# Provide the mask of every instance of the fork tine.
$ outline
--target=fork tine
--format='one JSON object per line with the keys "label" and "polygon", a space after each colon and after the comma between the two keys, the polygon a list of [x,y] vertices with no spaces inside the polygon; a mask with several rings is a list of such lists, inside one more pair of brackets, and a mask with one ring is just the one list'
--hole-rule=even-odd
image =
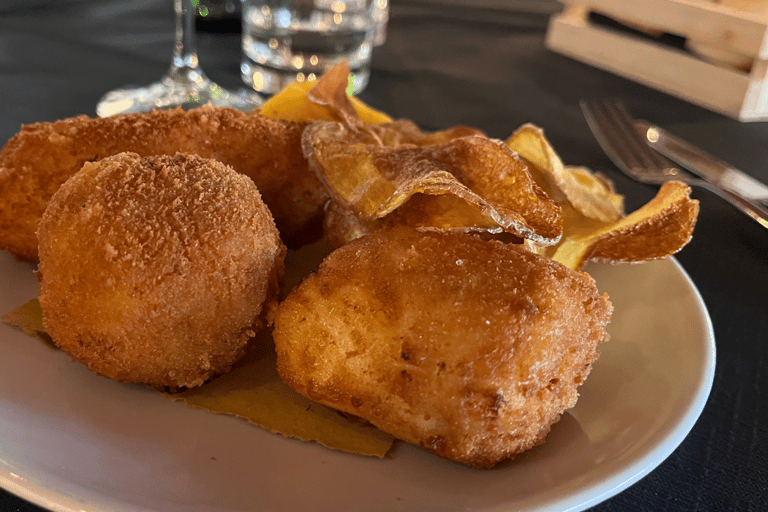
{"label": "fork tine", "polygon": [[592,101],[581,100],[580,105],[589,126],[598,143],[609,158],[617,167],[626,173],[633,174],[632,165],[627,161],[626,157],[620,149],[624,145],[616,139],[617,135],[616,130],[610,128],[613,123],[607,115],[602,105],[598,102]]}
{"label": "fork tine", "polygon": [[[619,169],[639,180],[656,182],[665,181],[661,176],[666,174],[674,165],[662,155],[658,154],[646,144],[641,135],[637,130],[630,115],[621,103],[609,101],[602,102],[581,100],[580,104],[586,119],[598,142],[606,154]],[[650,171],[653,176],[648,173],[643,171]]]}
{"label": "fork tine", "polygon": [[637,164],[642,167],[662,170],[670,168],[674,165],[665,157],[649,147],[637,129],[631,116],[621,102],[605,102],[604,106],[609,115],[615,122],[615,124],[624,136],[624,141],[628,145]]}
{"label": "fork tine", "polygon": [[759,205],[738,195],[706,181],[693,176],[680,169],[663,155],[657,153],[646,142],[623,105],[609,102],[599,103],[592,101],[581,100],[580,105],[588,124],[600,146],[617,167],[636,180],[648,184],[661,184],[671,180],[676,180],[691,186],[699,186],[717,194],[763,226],[768,228],[768,212]]}

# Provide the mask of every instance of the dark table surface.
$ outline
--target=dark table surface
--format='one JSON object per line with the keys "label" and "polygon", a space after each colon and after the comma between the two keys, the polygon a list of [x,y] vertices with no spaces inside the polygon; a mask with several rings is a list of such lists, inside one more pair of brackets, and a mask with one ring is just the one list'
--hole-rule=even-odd
{"label": "dark table surface", "polygon": [[[548,51],[543,44],[548,18],[559,6],[548,1],[479,2],[470,8],[458,1],[412,1],[393,2],[387,43],[375,50],[371,83],[361,98],[397,118],[408,117],[429,131],[461,124],[476,126],[492,137],[505,138],[520,124],[530,121],[542,127],[565,163],[585,165],[610,177],[625,198],[628,212],[653,197],[657,189],[637,183],[620,174],[602,152],[588,130],[577,103],[581,98],[620,97],[636,115],[652,120],[768,183],[768,123],[741,123]],[[593,508],[600,511],[768,510],[768,493],[768,231],[713,194],[697,189],[692,195],[700,201],[700,214],[693,241],[676,256],[699,290],[710,313],[715,332],[717,355],[714,383],[705,408],[687,438],[663,463],[629,488]],[[59,119],[83,113],[93,115],[96,102],[104,92],[127,83],[151,83],[166,71],[172,47],[173,30],[170,0],[0,0],[0,144],[10,138],[25,123]],[[216,24],[200,27],[198,46],[202,66],[214,80],[228,87],[239,87],[239,34]],[[37,507],[0,489],[0,511],[37,512]]]}

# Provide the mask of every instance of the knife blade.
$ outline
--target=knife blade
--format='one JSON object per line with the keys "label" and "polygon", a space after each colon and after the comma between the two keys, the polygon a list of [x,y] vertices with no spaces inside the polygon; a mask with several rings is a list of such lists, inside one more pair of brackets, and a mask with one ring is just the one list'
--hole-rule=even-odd
{"label": "knife blade", "polygon": [[646,121],[638,120],[635,124],[649,145],[657,151],[693,173],[715,185],[754,201],[768,205],[768,186],[754,178],[685,141]]}

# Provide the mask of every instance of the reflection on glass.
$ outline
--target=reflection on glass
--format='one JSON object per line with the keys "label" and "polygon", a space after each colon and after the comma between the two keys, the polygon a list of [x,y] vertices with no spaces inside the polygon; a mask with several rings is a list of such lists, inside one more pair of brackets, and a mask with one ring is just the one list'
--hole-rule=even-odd
{"label": "reflection on glass", "polygon": [[266,95],[274,94],[292,82],[314,81],[340,61],[347,61],[351,71],[350,90],[355,94],[360,93],[369,81],[372,49],[386,39],[386,21],[388,13],[388,0],[243,0],[242,19],[242,50],[241,75],[244,83],[256,91]]}
{"label": "reflection on glass", "polygon": [[175,43],[171,65],[167,73],[159,81],[144,87],[126,87],[109,92],[97,104],[96,111],[100,118],[123,113],[145,112],[155,109],[166,109],[181,106],[185,110],[209,103],[215,106],[230,107],[245,111],[251,111],[260,106],[263,100],[252,91],[242,90],[236,93],[223,88],[209,79],[199,65],[196,47],[196,36],[194,27],[195,9],[198,0],[173,0],[176,19]]}

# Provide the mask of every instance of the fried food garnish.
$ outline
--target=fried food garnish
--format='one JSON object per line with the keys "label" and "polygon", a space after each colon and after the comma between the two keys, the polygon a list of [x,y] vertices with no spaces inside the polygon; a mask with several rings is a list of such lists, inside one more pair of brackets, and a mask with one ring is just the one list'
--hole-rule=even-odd
{"label": "fried food garnish", "polygon": [[623,197],[615,191],[609,180],[582,167],[564,166],[540,128],[527,124],[521,127],[507,140],[507,144],[522,157],[527,164],[531,175],[560,206],[563,220],[563,235],[559,243],[546,247],[529,243],[531,249],[573,269],[581,269],[588,260],[615,262],[637,262],[666,257],[680,251],[691,239],[699,211],[698,201],[690,199],[690,187],[680,182],[670,182],[662,186],[653,200],[626,217],[624,213]]}
{"label": "fried food garnish", "polygon": [[[602,225],[588,224],[570,230],[568,236],[556,248],[541,248],[545,254],[571,268],[580,269],[589,260],[609,262],[638,262],[662,258],[676,253],[690,241],[697,219],[699,208],[698,201],[690,199],[690,187],[680,182],[672,181],[664,184],[654,198],[636,211],[616,222]],[[578,226],[575,222],[567,223]]]}
{"label": "fried food garnish", "polygon": [[173,389],[197,386],[229,369],[244,353],[249,339],[266,324],[266,316],[276,303],[284,266],[285,249],[269,211],[252,180],[217,161],[187,155],[143,157],[133,153],[123,153],[87,164],[54,193],[40,222],[40,298],[45,328],[59,347],[94,372],[119,381],[141,383]]}
{"label": "fried food garnish", "polygon": [[272,119],[256,114],[248,114],[231,109],[206,106],[185,112],[180,109],[121,115],[105,118],[76,117],[51,123],[46,122],[25,126],[0,150],[0,249],[5,249],[22,259],[33,261],[37,259],[36,225],[53,193],[85,164],[126,150],[143,156],[170,155],[181,152],[218,160],[251,178],[256,184],[264,201],[268,204],[284,239],[292,245],[301,245],[313,223],[319,224],[327,195],[317,178],[309,171],[301,150],[300,137],[306,124]]}
{"label": "fried food garnish", "polygon": [[566,167],[545,136],[541,128],[529,123],[521,126],[507,139],[506,144],[523,158],[529,166],[530,173],[546,192],[561,205],[566,202],[587,218],[610,222],[619,220],[624,214],[624,197],[616,193],[611,182],[599,175],[593,174],[583,167]]}
{"label": "fried food garnish", "polygon": [[[441,215],[442,229],[507,231],[523,238],[530,238],[544,245],[556,242],[561,234],[560,209],[531,178],[523,161],[501,142],[488,138],[471,128],[459,127],[433,133],[423,133],[411,122],[403,120],[391,123],[351,126],[341,123],[315,122],[306,129],[303,136],[303,148],[311,168],[325,184],[332,199],[367,222],[387,216],[418,194],[440,197],[436,201],[445,202],[445,195],[455,196],[449,200],[453,205],[460,205],[449,217]],[[438,205],[432,211],[445,212],[445,205]],[[425,208],[419,210],[424,217]]]}
{"label": "fried food garnish", "polygon": [[392,122],[392,118],[386,114],[372,108],[357,98],[348,96],[346,89],[350,70],[347,62],[343,61],[333,67],[316,81],[294,82],[290,84],[263,104],[260,110],[261,114],[266,116],[290,121],[307,122],[319,120],[332,121],[349,121],[356,118],[363,122],[376,123]]}
{"label": "fried food garnish", "polygon": [[326,204],[323,225],[324,236],[331,248],[337,248],[353,240],[380,229],[397,226],[405,226],[443,232],[472,233],[480,235],[491,234],[496,238],[514,239],[518,243],[522,243],[523,239],[502,231],[498,225],[489,218],[484,216],[478,209],[458,196],[450,194],[433,195],[421,194],[414,194],[410,199],[387,215],[373,220],[364,220],[350,210],[331,200]]}
{"label": "fried food garnish", "polygon": [[577,403],[577,387],[587,377],[599,343],[608,338],[604,329],[613,309],[606,296],[599,294],[592,278],[514,245],[482,240],[472,235],[430,232],[403,227],[380,230],[337,249],[324,260],[318,271],[294,289],[276,310],[274,335],[278,358],[278,371],[287,384],[309,398],[364,419],[397,437],[443,456],[476,467],[489,467],[542,442],[563,411]]}

